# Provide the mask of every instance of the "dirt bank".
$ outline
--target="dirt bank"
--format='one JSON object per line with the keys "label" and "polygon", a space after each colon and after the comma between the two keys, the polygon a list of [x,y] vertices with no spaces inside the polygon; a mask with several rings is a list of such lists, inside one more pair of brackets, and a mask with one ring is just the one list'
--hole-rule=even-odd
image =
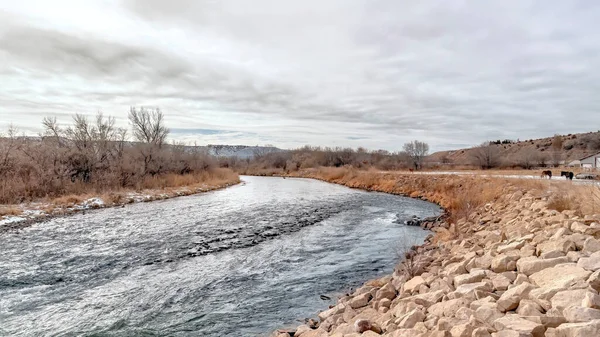
{"label": "dirt bank", "polygon": [[367,283],[352,294],[339,299],[338,304],[320,313],[318,322],[310,322],[290,331],[279,331],[272,334],[277,337],[372,336],[416,337],[459,336],[535,336],[600,336],[600,215],[580,207],[574,198],[558,195],[562,191],[549,183],[457,176],[427,176],[388,173],[384,174],[346,169],[323,169],[298,172],[294,176],[308,177],[345,185],[351,187],[423,198],[439,204],[450,212],[449,229],[438,227],[433,240],[415,249],[393,274]]}

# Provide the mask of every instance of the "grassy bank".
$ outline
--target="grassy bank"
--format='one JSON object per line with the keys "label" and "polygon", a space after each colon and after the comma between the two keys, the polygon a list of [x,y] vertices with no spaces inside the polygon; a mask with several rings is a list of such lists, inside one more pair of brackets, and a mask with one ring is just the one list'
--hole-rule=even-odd
{"label": "grassy bank", "polygon": [[153,177],[147,177],[135,188],[121,188],[115,189],[94,185],[83,185],[72,193],[56,197],[40,198],[31,202],[18,204],[0,205],[0,221],[4,217],[5,221],[12,219],[17,221],[21,219],[27,219],[52,215],[66,214],[80,210],[91,208],[112,207],[135,202],[144,202],[194,194],[213,190],[233,185],[240,182],[238,174],[228,169],[212,169],[205,171],[183,175],[175,174],[169,174]]}
{"label": "grassy bank", "polygon": [[277,170],[253,172],[257,175],[284,175],[294,177],[311,178],[369,191],[376,191],[423,199],[439,204],[448,212],[450,225],[450,233],[444,233],[442,238],[439,234],[439,239],[447,239],[470,233],[473,215],[485,212],[484,206],[489,203],[495,202],[502,196],[519,191],[530,193],[537,198],[548,200],[549,208],[560,211],[571,210],[580,215],[600,213],[600,188],[596,186],[580,186],[567,181],[552,181],[490,177],[482,174],[466,175],[440,175],[430,174],[426,175],[412,174],[406,171],[388,172],[383,172],[372,170],[361,170],[349,167],[334,168],[328,167],[300,170],[287,173]]}

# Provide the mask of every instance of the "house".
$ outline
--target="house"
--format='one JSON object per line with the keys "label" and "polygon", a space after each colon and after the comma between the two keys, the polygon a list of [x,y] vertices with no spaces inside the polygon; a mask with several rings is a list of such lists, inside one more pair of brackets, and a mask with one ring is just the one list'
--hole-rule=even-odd
{"label": "house", "polygon": [[582,168],[587,169],[591,169],[596,170],[594,169],[600,168],[600,153],[596,153],[596,154],[580,159],[581,165]]}
{"label": "house", "polygon": [[570,167],[581,167],[581,161],[579,160],[574,160],[570,162],[569,162],[567,166]]}

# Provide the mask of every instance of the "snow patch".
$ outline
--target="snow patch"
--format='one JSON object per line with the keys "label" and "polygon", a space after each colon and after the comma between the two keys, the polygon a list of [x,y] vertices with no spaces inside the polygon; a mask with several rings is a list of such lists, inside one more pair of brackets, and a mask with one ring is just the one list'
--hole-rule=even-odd
{"label": "snow patch", "polygon": [[19,216],[5,216],[7,217],[3,217],[1,221],[0,219],[0,226],[10,224],[27,220],[27,218]]}

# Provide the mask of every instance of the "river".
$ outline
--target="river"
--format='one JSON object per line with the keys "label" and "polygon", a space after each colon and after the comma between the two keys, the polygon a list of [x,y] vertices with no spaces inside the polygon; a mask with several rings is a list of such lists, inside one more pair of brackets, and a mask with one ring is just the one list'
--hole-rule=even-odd
{"label": "river", "polygon": [[[21,229],[0,234],[0,336],[264,336],[277,328],[293,325],[334,303],[335,297],[364,282],[392,271],[401,243],[420,243],[428,233],[418,227],[407,227],[396,222],[417,215],[423,217],[440,213],[439,207],[423,201],[380,193],[366,192],[314,180],[264,177],[242,177],[242,184],[222,190],[192,196],[93,211],[50,220]],[[321,294],[332,297],[331,301],[321,300]]]}

